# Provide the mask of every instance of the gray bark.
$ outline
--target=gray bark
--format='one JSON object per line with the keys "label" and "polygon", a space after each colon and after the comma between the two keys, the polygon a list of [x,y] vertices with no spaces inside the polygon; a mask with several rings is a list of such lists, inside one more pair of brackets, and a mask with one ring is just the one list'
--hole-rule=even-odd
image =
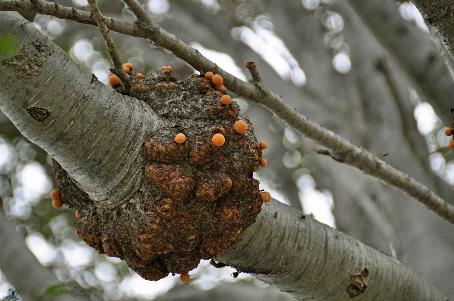
{"label": "gray bark", "polygon": [[[142,173],[136,166],[141,157],[142,147],[146,131],[157,127],[157,116],[145,105],[136,99],[122,95],[103,85],[86,70],[69,59],[62,50],[51,45],[48,39],[40,37],[36,28],[15,13],[2,12],[0,20],[0,35],[10,35],[16,39],[16,56],[7,59],[3,57],[0,67],[0,79],[2,83],[0,108],[3,112],[27,138],[45,150],[68,171],[81,189],[88,193],[91,198],[107,206],[120,201],[140,184]],[[33,118],[28,111],[35,108],[47,110],[48,117],[41,122]],[[130,123],[122,122],[131,119]]]}
{"label": "gray bark", "polygon": [[367,289],[361,294],[355,296],[355,300],[406,300],[410,301],[447,300],[438,290],[426,285],[418,275],[396,260],[385,255],[311,218],[276,201],[272,201],[264,206],[255,223],[244,231],[242,240],[232,248],[221,254],[218,259],[240,270],[254,273],[256,277],[266,282],[274,284],[284,292],[288,292],[300,300],[352,300],[347,291],[352,281],[352,275],[356,275],[366,268],[369,272],[367,283]]}

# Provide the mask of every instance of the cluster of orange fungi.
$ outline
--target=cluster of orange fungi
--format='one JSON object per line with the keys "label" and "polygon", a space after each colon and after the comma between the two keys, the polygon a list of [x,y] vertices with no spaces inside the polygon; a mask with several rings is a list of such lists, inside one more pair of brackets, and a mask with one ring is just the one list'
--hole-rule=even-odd
{"label": "cluster of orange fungi", "polygon": [[[121,80],[118,76],[114,74],[110,74],[108,77],[108,81],[110,86],[115,87],[119,86],[121,84]],[[125,73],[130,74],[132,73],[133,69],[134,69],[132,64],[130,63],[126,63],[122,64],[122,69]],[[169,66],[163,66],[160,73],[164,73],[163,70],[170,73],[171,71],[171,67]],[[142,79],[144,78],[144,74],[140,72],[136,72],[135,77],[138,79]]]}
{"label": "cluster of orange fungi", "polygon": [[[223,77],[210,71],[205,73],[205,77],[211,80],[218,91],[225,93],[226,89],[224,85]],[[249,126],[245,120],[240,119],[234,123],[233,128],[235,132],[241,135],[246,135]],[[62,203],[60,193],[61,192],[57,189],[51,191],[52,204],[54,208],[62,208]],[[223,146],[226,141],[224,134],[218,133],[213,135],[211,140],[214,146],[219,147]],[[113,88],[121,84],[120,78],[114,74],[110,74],[108,78],[109,83]],[[232,100],[230,96],[225,94],[220,97],[219,103],[223,106],[227,106],[231,104]],[[177,133],[174,139],[176,143],[181,144],[186,143],[186,135],[182,133]],[[269,192],[264,191],[260,193],[260,200],[265,203],[270,201],[272,197]],[[121,66],[125,73],[130,74],[133,70],[133,65],[130,63],[126,63]],[[190,276],[188,273],[180,274],[180,281],[185,284],[190,281]],[[171,73],[172,69],[171,66],[166,65],[161,68],[161,74],[167,75]],[[265,150],[268,146],[268,142],[263,140],[259,144],[260,149]],[[267,166],[268,162],[265,158],[260,158],[259,165],[263,167]],[[138,79],[143,79],[145,74],[138,72],[134,75]],[[448,129],[444,132],[449,136],[453,134],[452,129]],[[75,215],[78,219],[80,216],[80,210],[76,210]],[[449,146],[454,147],[454,139]]]}
{"label": "cluster of orange fungi", "polygon": [[453,136],[453,139],[450,140],[449,145],[450,148],[454,148],[454,128],[446,128],[445,131],[445,135],[448,136]]}

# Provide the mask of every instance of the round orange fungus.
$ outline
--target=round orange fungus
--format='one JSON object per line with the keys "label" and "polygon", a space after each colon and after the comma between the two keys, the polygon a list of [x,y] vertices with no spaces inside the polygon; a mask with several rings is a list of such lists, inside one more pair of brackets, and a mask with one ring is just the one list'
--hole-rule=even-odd
{"label": "round orange fungus", "polygon": [[221,75],[217,74],[216,74],[214,75],[213,75],[211,79],[213,84],[217,86],[223,85],[223,77]]}
{"label": "round orange fungus", "polygon": [[133,65],[130,63],[124,63],[123,65],[122,63],[122,68],[124,72],[130,74],[133,69]]}
{"label": "round orange fungus", "polygon": [[53,189],[50,194],[52,201],[52,206],[57,209],[62,207],[61,197],[60,192],[58,189]]}
{"label": "round orange fungus", "polygon": [[260,166],[265,167],[269,164],[268,163],[267,159],[262,158],[261,160],[260,158],[260,163],[259,161]]}
{"label": "round orange fungus", "polygon": [[445,133],[446,136],[452,136],[453,134],[453,129],[451,128],[446,128],[444,133]]}
{"label": "round orange fungus", "polygon": [[182,133],[178,133],[175,137],[175,142],[179,144],[181,144],[185,142],[186,140],[186,136]]}
{"label": "round orange fungus", "polygon": [[228,95],[223,95],[222,97],[221,95],[220,102],[221,104],[226,106],[230,104],[231,102],[231,97]]}
{"label": "round orange fungus", "polygon": [[224,135],[223,135],[219,133],[216,133],[218,134],[213,135],[212,140],[212,142],[215,146],[220,147],[220,146],[224,145],[225,141],[225,139]]}
{"label": "round orange fungus", "polygon": [[136,73],[136,78],[139,79],[143,79],[144,78],[144,74],[140,72]]}
{"label": "round orange fungus", "polygon": [[181,274],[180,277],[180,281],[185,284],[187,284],[190,280],[190,275],[187,273],[183,273],[185,274]]}
{"label": "round orange fungus", "polygon": [[450,141],[449,146],[450,148],[454,148],[454,139]]}
{"label": "round orange fungus", "polygon": [[260,195],[260,197],[262,201],[262,202],[266,203],[264,202],[269,202],[271,199],[271,194],[268,192],[261,192]]}
{"label": "round orange fungus", "polygon": [[216,88],[217,90],[223,93],[227,92],[226,91],[226,89],[224,85],[217,85]]}
{"label": "round orange fungus", "polygon": [[209,71],[205,73],[205,77],[208,79],[212,79],[213,75],[214,75],[213,72]]}
{"label": "round orange fungus", "polygon": [[161,73],[164,74],[170,74],[172,71],[172,67],[169,65],[164,65],[166,66],[162,66],[161,69]]}
{"label": "round orange fungus", "polygon": [[75,211],[75,214],[76,218],[80,218],[80,214],[81,216],[80,211],[79,209]]}
{"label": "round orange fungus", "polygon": [[119,77],[118,76],[114,74],[110,74],[108,78],[109,83],[112,87],[116,87],[116,86],[120,85],[121,81]]}
{"label": "round orange fungus", "polygon": [[262,150],[267,149],[268,145],[268,142],[264,140],[262,140],[261,142],[260,140],[259,146]]}
{"label": "round orange fungus", "polygon": [[237,133],[241,134],[245,134],[247,131],[248,127],[247,123],[243,120],[237,120],[234,125],[234,129]]}

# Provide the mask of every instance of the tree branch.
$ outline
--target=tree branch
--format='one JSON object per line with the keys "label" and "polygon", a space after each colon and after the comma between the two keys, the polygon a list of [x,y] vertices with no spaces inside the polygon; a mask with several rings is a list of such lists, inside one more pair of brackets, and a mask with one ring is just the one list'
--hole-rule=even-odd
{"label": "tree branch", "polygon": [[311,217],[304,215],[274,200],[264,206],[255,223],[244,231],[241,242],[218,256],[219,260],[232,266],[242,271],[253,273],[258,278],[279,287],[282,291],[289,292],[300,300],[351,300],[350,291],[354,276],[360,274],[364,269],[368,269],[367,287],[363,292],[358,294],[355,300],[443,300],[447,300],[438,290],[424,283],[420,277],[398,261],[354,240],[346,235],[318,222]]}
{"label": "tree branch", "polygon": [[126,91],[129,91],[130,87],[130,83],[129,76],[124,71],[122,67],[122,63],[118,52],[116,48],[113,40],[110,36],[108,32],[109,31],[107,26],[102,15],[99,10],[96,0],[88,0],[92,13],[93,18],[95,21],[99,29],[104,40],[114,68],[113,72],[119,76],[124,86]]}
{"label": "tree branch", "polygon": [[[64,52],[16,13],[0,12],[0,36],[9,36],[15,41],[15,55],[8,58],[0,57],[0,80],[2,87],[0,94],[0,109],[15,125],[24,136],[42,148],[61,164],[80,188],[89,194],[92,200],[106,206],[120,201],[140,184],[143,172],[135,165],[142,159],[143,143],[148,130],[154,130],[159,123],[157,116],[142,102],[115,92],[110,88],[100,83],[90,72],[68,58]],[[132,121],[124,124],[123,119]]]}
{"label": "tree branch", "polygon": [[[353,144],[349,141],[322,127],[288,106],[282,98],[260,84],[253,84],[242,81],[219,67],[214,63],[203,56],[197,51],[181,40],[159,27],[149,16],[138,2],[134,0],[126,0],[124,1],[138,18],[138,26],[146,33],[146,37],[153,41],[156,45],[168,49],[175,55],[185,61],[198,70],[205,71],[210,70],[221,75],[224,79],[225,86],[239,95],[261,104],[285,121],[290,125],[318,143],[330,149],[338,157],[342,156],[344,163],[355,167],[367,174],[381,179],[388,184],[400,189],[416,199],[445,219],[454,224],[454,207],[433,192],[427,187],[405,173],[394,168],[366,150]],[[133,28],[125,25],[120,28]],[[0,9],[3,9],[2,2],[1,0]],[[39,2],[45,1],[35,0]]]}
{"label": "tree branch", "polygon": [[404,21],[399,14],[397,6],[394,1],[390,0],[384,1],[376,1],[348,0],[348,2],[369,29],[389,52],[407,75],[412,82],[414,87],[420,92],[424,99],[433,105],[440,118],[448,125],[450,121],[449,111],[452,106],[452,95],[454,92],[454,81],[444,60],[430,36],[420,31],[413,25]]}

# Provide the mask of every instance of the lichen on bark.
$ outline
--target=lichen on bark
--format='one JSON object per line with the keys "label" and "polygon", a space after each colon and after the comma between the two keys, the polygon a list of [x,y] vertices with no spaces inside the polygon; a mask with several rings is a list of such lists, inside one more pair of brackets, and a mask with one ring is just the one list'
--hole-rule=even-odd
{"label": "lichen on bark", "polygon": [[[240,119],[247,120],[239,117],[239,106],[234,102],[228,105],[220,104],[220,97],[224,94],[217,90],[210,80],[199,74],[178,82],[170,72],[152,74],[144,78],[136,78],[131,75],[132,86],[129,94],[147,103],[163,121],[161,127],[144,141],[143,163],[142,167],[144,175],[141,187],[132,197],[116,208],[104,208],[86,198],[86,194],[78,192],[73,183],[57,171],[57,180],[63,203],[80,210],[77,233],[91,246],[101,253],[121,258],[134,270],[144,278],[150,280],[158,280],[172,273],[186,273],[197,266],[200,260],[213,258],[240,240],[242,232],[253,223],[260,210],[261,202],[258,181],[253,178],[253,173],[259,166],[262,153],[250,124],[245,135],[234,130],[234,123]],[[225,138],[224,146],[216,146],[211,142],[214,134],[222,134]],[[175,143],[175,136],[181,132],[187,137],[184,143]]]}

